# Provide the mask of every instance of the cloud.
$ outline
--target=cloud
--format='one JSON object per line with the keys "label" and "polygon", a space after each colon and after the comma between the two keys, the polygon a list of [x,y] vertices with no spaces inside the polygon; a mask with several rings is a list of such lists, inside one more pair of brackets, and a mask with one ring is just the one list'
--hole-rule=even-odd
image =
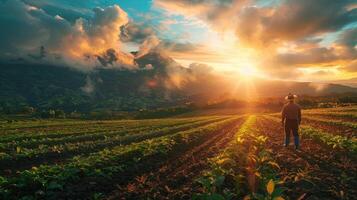
{"label": "cloud", "polygon": [[176,42],[168,40],[162,40],[160,43],[160,48],[164,49],[168,51],[177,52],[186,52],[193,51],[199,48],[202,45],[189,43],[188,42],[184,43]]}
{"label": "cloud", "polygon": [[353,1],[316,0],[312,1],[306,0],[286,0],[277,6],[265,8],[253,7],[244,8],[239,15],[239,20],[237,28],[237,36],[242,39],[242,41],[250,44],[263,45],[270,45],[274,43],[285,41],[292,41],[303,38],[339,30],[345,26],[357,20],[357,9],[347,10],[346,6]]}
{"label": "cloud", "polygon": [[[306,67],[339,65],[342,66],[350,66],[349,64],[353,59],[357,57],[356,48],[356,32],[354,23],[357,21],[357,9],[353,0],[336,1],[334,0],[282,0],[278,1],[274,4],[267,3],[262,6],[261,1],[247,0],[248,1],[229,0],[217,0],[213,1],[205,0],[156,0],[154,5],[170,13],[179,14],[187,18],[195,18],[204,21],[212,30],[217,32],[234,31],[238,41],[237,46],[253,49],[256,55],[260,60],[257,65],[258,68],[271,76],[281,78],[298,77],[302,75],[298,68],[302,66]],[[332,34],[337,35],[337,38],[323,38],[328,34]],[[354,69],[352,66],[345,69]]]}
{"label": "cloud", "polygon": [[277,63],[287,65],[314,65],[328,63],[335,63],[339,61],[343,61],[348,62],[352,60],[357,57],[357,51],[355,47],[357,43],[357,28],[352,29],[348,29],[342,32],[334,43],[329,47],[319,47],[317,44],[311,47],[303,48],[301,44],[298,51],[291,53],[290,52],[286,53],[278,53],[275,57],[274,63]]}
{"label": "cloud", "polygon": [[352,0],[339,1],[331,0],[282,0],[279,4],[262,7],[258,5],[256,1],[248,0],[217,0],[213,1],[205,0],[156,0],[155,5],[170,12],[181,14],[188,17],[195,17],[205,21],[216,28],[226,28],[233,27],[236,31],[239,38],[244,42],[254,43],[259,42],[265,44],[279,40],[294,40],[317,34],[338,30],[348,24],[356,21],[357,17],[357,9],[347,9],[348,5],[354,4]]}
{"label": "cloud", "polygon": [[86,81],[85,85],[80,88],[81,90],[87,94],[92,94],[94,92],[95,88],[95,86],[92,80],[88,75],[86,78]]}
{"label": "cloud", "polygon": [[82,1],[60,0],[50,0],[52,1],[44,0],[22,0],[23,2],[27,4],[35,7],[40,8],[50,15],[53,16],[59,15],[68,21],[72,22],[73,23],[79,18],[86,18],[90,17],[93,13],[90,7],[96,7],[94,6],[89,6],[91,5],[89,1]]}
{"label": "cloud", "polygon": [[136,54],[136,58],[139,58],[145,55],[151,51],[157,48],[160,43],[160,40],[154,35],[153,35],[149,37],[140,45],[138,53]]}
{"label": "cloud", "polygon": [[102,64],[104,64],[97,59],[99,55],[107,54],[109,49],[116,51],[116,59],[112,61],[113,67],[135,67],[134,56],[121,52],[121,44],[119,36],[120,31],[120,27],[127,24],[129,20],[127,13],[116,5],[103,8],[96,8],[92,10],[93,15],[90,19],[79,18],[73,23],[71,23],[59,15],[54,16],[50,15],[40,8],[30,5],[18,0],[8,0],[0,3],[0,26],[3,27],[0,33],[0,57],[3,59],[21,57],[25,58],[31,52],[36,52],[41,47],[46,49],[46,62],[61,63],[84,70],[89,70]]}
{"label": "cloud", "polygon": [[357,72],[357,59],[354,60],[346,65],[346,66],[342,68],[345,70],[351,72]]}
{"label": "cloud", "polygon": [[250,0],[213,0],[193,0],[155,0],[154,3],[155,6],[163,9],[175,14],[181,14],[187,17],[196,18],[209,22],[209,24],[216,28],[223,30],[228,28],[232,26],[236,19],[236,14],[240,8],[247,4]]}
{"label": "cloud", "polygon": [[143,22],[129,22],[129,23],[121,27],[120,36],[121,41],[126,42],[130,42],[141,43],[151,36],[157,35],[153,27],[148,25]]}

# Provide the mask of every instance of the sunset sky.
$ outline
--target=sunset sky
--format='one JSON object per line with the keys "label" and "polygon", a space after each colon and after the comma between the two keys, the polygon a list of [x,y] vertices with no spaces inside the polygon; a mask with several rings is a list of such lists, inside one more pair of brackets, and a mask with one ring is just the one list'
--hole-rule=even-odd
{"label": "sunset sky", "polygon": [[[218,71],[227,72],[235,71],[245,76],[255,76],[274,79],[325,82],[337,82],[344,80],[357,82],[357,2],[353,0],[150,0],[93,0],[89,1],[79,0],[0,0],[0,59],[4,61],[27,57],[34,60],[40,58],[49,62],[62,62],[68,65],[79,66],[93,65],[92,55],[102,55],[108,49],[114,49],[118,52],[119,64],[130,68],[133,64],[133,57],[129,52],[138,50],[143,54],[153,49],[160,49],[184,66],[188,66],[192,63],[204,63]],[[41,53],[41,46],[45,47]]]}

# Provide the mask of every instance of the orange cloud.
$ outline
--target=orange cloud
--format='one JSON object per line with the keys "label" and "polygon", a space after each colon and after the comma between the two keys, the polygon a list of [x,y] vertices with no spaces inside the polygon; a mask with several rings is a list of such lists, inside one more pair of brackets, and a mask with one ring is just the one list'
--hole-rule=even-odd
{"label": "orange cloud", "polygon": [[[94,8],[92,18],[88,19],[78,18],[73,25],[70,22],[58,15],[54,16],[50,15],[40,8],[28,5],[22,1],[16,0],[0,2],[0,13],[5,16],[0,18],[0,26],[2,27],[3,37],[1,41],[0,53],[0,57],[5,58],[9,58],[28,57],[28,53],[35,62],[51,62],[55,64],[63,64],[83,70],[90,70],[101,65],[97,58],[106,53],[108,49],[114,49],[116,58],[110,67],[122,67],[131,68],[135,67],[134,58],[131,54],[127,54],[122,51],[122,45],[119,37],[120,31],[120,27],[128,23],[129,19],[127,13],[117,5],[101,8]],[[36,55],[40,48],[40,55]],[[8,24],[13,24],[9,28]]]}
{"label": "orange cloud", "polygon": [[[214,1],[202,0],[198,1],[180,0],[156,0],[154,4],[170,13],[180,14],[186,17],[199,19],[207,23],[212,30],[217,32],[234,31],[238,40],[237,49],[244,47],[251,48],[255,53],[254,57],[258,59],[257,64],[259,68],[271,76],[281,78],[297,78],[303,75],[298,68],[305,67],[321,67],[334,65],[337,63],[342,66],[347,66],[357,57],[356,46],[356,28],[351,27],[347,29],[345,27],[357,21],[356,8],[353,1],[317,0],[312,1],[308,0],[299,0],[281,1],[274,5],[268,5],[262,6],[258,5],[256,1],[238,1],[234,0],[230,1],[220,0]],[[329,33],[334,33],[339,36],[336,40],[331,40],[329,45],[325,46],[321,46],[322,38]],[[183,60],[184,53],[180,52],[178,57]],[[228,53],[221,62],[225,62],[230,55]],[[201,53],[200,55],[210,55]],[[348,72],[339,72],[343,74]]]}

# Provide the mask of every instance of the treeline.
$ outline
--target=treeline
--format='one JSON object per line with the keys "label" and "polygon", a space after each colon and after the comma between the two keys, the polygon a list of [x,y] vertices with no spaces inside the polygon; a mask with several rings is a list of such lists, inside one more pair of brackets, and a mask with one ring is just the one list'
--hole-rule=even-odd
{"label": "treeline", "polygon": [[84,119],[97,120],[120,119],[141,119],[160,118],[164,118],[173,116],[193,111],[198,108],[191,106],[179,106],[167,108],[161,108],[149,110],[147,109],[141,109],[137,111],[130,111],[132,112],[124,111],[101,110],[97,110],[86,112],[77,112],[79,111],[66,112],[63,110],[58,109],[38,110],[32,107],[26,106],[12,113],[8,113],[4,112],[0,113],[0,118],[9,119],[33,118],[46,119]]}
{"label": "treeline", "polygon": [[[46,119],[50,118],[63,119],[67,118],[80,119],[95,119],[99,120],[104,119],[137,119],[158,118],[162,118],[174,116],[198,110],[211,109],[236,108],[240,109],[251,108],[257,109],[261,111],[279,111],[285,102],[281,97],[279,98],[263,98],[253,101],[246,101],[234,99],[228,99],[216,102],[212,101],[199,105],[192,102],[174,106],[170,106],[164,105],[160,108],[147,108],[146,104],[128,109],[129,108],[117,107],[112,105],[102,106],[98,108],[88,106],[86,109],[62,109],[61,107],[45,108],[30,106],[27,104],[15,100],[10,103],[7,101],[0,101],[0,116],[19,116],[35,118],[42,118]],[[335,95],[319,97],[305,96],[299,96],[296,102],[304,108],[324,108],[348,105],[357,103],[357,95]],[[137,101],[135,105],[141,105]]]}
{"label": "treeline", "polygon": [[[281,108],[286,102],[282,97],[272,97],[270,98],[261,98],[254,100],[247,101],[235,99],[228,99],[216,102],[209,102],[205,105],[199,107],[207,109],[232,108],[245,108],[249,107],[254,108],[273,111],[280,110]],[[297,103],[304,108],[324,108],[341,106],[345,106],[357,103],[357,94],[343,94],[341,95],[332,95],[316,97],[317,96],[309,96],[303,95],[298,97],[296,100]]]}

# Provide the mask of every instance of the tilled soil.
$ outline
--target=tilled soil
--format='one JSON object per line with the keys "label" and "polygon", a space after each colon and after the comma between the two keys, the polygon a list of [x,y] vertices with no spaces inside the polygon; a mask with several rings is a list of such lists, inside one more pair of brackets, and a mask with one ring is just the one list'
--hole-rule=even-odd
{"label": "tilled soil", "polygon": [[356,130],[353,130],[352,128],[345,126],[330,125],[316,120],[305,118],[304,118],[302,123],[306,125],[308,125],[321,130],[325,132],[337,135],[348,137],[356,137],[357,135]]}
{"label": "tilled soil", "polygon": [[[345,154],[336,150],[332,150],[327,147],[307,138],[301,137],[301,150],[295,151],[292,145],[287,148],[283,146],[284,136],[283,129],[280,123],[260,117],[257,123],[258,128],[261,134],[265,135],[269,138],[266,143],[267,147],[273,149],[275,159],[281,168],[279,176],[284,182],[283,186],[287,188],[285,194],[292,199],[297,199],[303,197],[302,199],[357,199],[357,194],[356,186],[357,184],[357,163],[355,157],[350,158]],[[293,138],[290,139],[292,143]]]}
{"label": "tilled soil", "polygon": [[230,142],[244,120],[242,119],[236,123],[223,129],[202,143],[188,150],[182,154],[170,159],[158,168],[153,170],[150,172],[137,177],[131,182],[124,187],[121,187],[111,195],[108,199],[190,199],[195,190],[199,189],[195,183],[195,178],[200,175],[201,172],[209,167],[208,163],[208,158],[214,157],[219,152]]}
{"label": "tilled soil", "polygon": [[[67,193],[62,193],[56,194],[58,198],[56,199],[91,199],[94,197],[89,195],[97,194],[101,196],[107,195],[112,193],[113,194],[111,199],[120,199],[121,193],[123,192],[122,188],[130,188],[130,182],[134,182],[134,180],[141,182],[145,177],[154,172],[158,172],[166,163],[174,162],[174,160],[179,158],[187,152],[196,147],[201,145],[202,141],[209,140],[217,135],[224,135],[230,131],[244,120],[240,118],[229,123],[222,128],[215,131],[210,132],[205,138],[201,138],[196,140],[191,143],[181,146],[177,146],[171,149],[169,153],[164,155],[160,154],[146,157],[138,162],[129,169],[124,172],[121,172],[117,174],[113,174],[109,179],[104,177],[102,178],[97,177],[94,179],[90,177],[84,178],[77,182],[73,184],[67,186],[72,191],[67,191]],[[151,196],[146,196],[140,199],[147,199]],[[132,198],[128,197],[123,199],[139,199],[137,198]],[[135,155],[128,155],[128,158],[131,158]],[[168,160],[173,160],[169,162]],[[125,158],[121,159],[124,160]]]}
{"label": "tilled soil", "polygon": [[[99,143],[95,143],[103,140],[93,141],[92,145],[85,148],[77,149],[72,151],[68,150],[59,152],[48,152],[37,156],[30,159],[26,158],[21,158],[16,160],[12,160],[0,161],[0,175],[9,176],[16,175],[16,172],[25,170],[42,165],[64,164],[70,162],[72,157],[80,155],[84,156],[88,155],[92,153],[98,152],[106,148],[113,148],[120,145],[128,145],[132,143],[163,136],[173,134],[177,132],[184,131],[194,128],[204,126],[210,123],[223,120],[224,119],[218,119],[220,120],[208,121],[194,126],[190,126],[179,128],[177,128],[166,133],[161,133],[162,131],[160,129],[156,130],[157,134],[141,135],[134,135],[136,134],[127,135],[125,140],[125,136],[123,136],[123,140],[115,142]],[[22,165],[18,165],[19,162]],[[87,142],[86,140],[82,142]],[[132,138],[128,137],[132,136]]]}
{"label": "tilled soil", "polygon": [[318,113],[309,113],[309,115],[316,117],[324,118],[328,119],[339,120],[347,122],[355,122],[353,123],[357,122],[357,119],[355,118],[350,118],[343,116],[329,115],[328,113],[324,114]]}

